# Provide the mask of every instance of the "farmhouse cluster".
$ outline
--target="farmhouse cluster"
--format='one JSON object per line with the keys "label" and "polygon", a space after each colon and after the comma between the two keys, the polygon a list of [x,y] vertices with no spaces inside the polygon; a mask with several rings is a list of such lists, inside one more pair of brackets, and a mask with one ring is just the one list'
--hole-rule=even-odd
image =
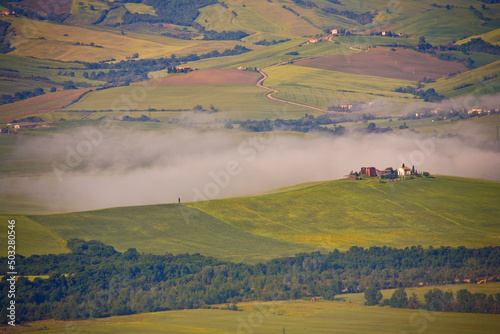
{"label": "farmhouse cluster", "polygon": [[[345,177],[346,179],[357,180],[361,179],[362,176],[371,177],[378,177],[381,179],[392,179],[409,176],[415,175],[416,177],[420,175],[415,169],[413,165],[412,168],[407,167],[403,164],[402,166],[394,170],[391,166],[383,170],[380,170],[374,167],[361,167],[360,172],[356,172],[352,171],[347,175]],[[428,175],[425,171],[423,174]]]}

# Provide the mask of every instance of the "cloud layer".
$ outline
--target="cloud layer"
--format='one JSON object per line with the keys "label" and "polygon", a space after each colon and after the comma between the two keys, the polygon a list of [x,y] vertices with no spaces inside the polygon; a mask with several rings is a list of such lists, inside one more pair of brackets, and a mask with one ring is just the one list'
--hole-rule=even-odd
{"label": "cloud layer", "polygon": [[404,135],[391,133],[367,135],[353,134],[339,137],[278,133],[264,134],[215,131],[177,130],[162,132],[118,131],[103,127],[77,129],[70,133],[58,134],[50,137],[24,140],[17,151],[52,164],[52,171],[37,178],[8,180],[2,180],[4,192],[28,194],[33,200],[43,202],[53,211],[75,211],[110,207],[177,202],[179,197],[184,202],[255,194],[282,187],[312,181],[338,179],[362,166],[374,166],[381,169],[388,167],[398,167],[403,163],[431,173],[500,180],[500,153],[498,143],[487,142],[481,135],[482,128],[467,127],[460,130],[461,136],[440,138],[408,132]]}

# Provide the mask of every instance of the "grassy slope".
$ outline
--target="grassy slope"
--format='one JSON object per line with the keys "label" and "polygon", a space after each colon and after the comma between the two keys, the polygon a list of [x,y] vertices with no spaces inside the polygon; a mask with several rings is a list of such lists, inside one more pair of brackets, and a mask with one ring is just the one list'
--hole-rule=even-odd
{"label": "grassy slope", "polygon": [[[359,52],[354,50],[349,49],[345,46],[328,42],[324,42],[300,46],[298,45],[308,40],[304,39],[295,39],[295,40],[266,47],[251,46],[255,51],[236,56],[217,58],[199,61],[191,63],[192,66],[202,69],[213,68],[236,68],[240,66],[263,68],[282,62],[309,57],[325,55],[345,54],[346,55]],[[298,55],[289,55],[290,52],[298,52]]]}
{"label": "grassy slope", "polygon": [[374,180],[363,182],[335,181],[297,191],[269,196],[213,201],[203,207],[204,211],[241,229],[255,234],[270,236],[278,239],[320,244],[342,249],[355,245],[388,245],[396,247],[419,244],[426,245],[472,245],[498,244],[499,231],[493,217],[499,213],[497,204],[500,199],[499,182],[447,177],[438,179],[418,179],[402,182],[380,183]]}
{"label": "grassy slope", "polygon": [[432,10],[423,12],[414,16],[395,25],[391,30],[400,31],[413,36],[425,36],[427,41],[431,43],[442,43],[454,40],[459,40],[464,36],[468,36],[485,33],[493,29],[490,27],[481,25],[482,21],[475,17],[469,9],[465,8],[454,8],[450,10],[443,8],[439,9],[435,8]]}
{"label": "grassy slope", "polygon": [[[498,77],[491,80],[482,81],[484,77],[490,75],[496,75],[500,76],[500,61],[497,61],[490,64],[455,76],[439,79],[434,83],[425,85],[426,89],[433,88],[439,93],[443,94],[449,98],[465,95],[479,95],[492,94],[500,91],[500,78]],[[473,84],[470,86],[455,90],[454,88],[463,84]]]}
{"label": "grassy slope", "polygon": [[[243,30],[253,34],[253,35],[246,39],[253,42],[263,39],[281,39],[287,37],[298,37],[320,33],[321,31],[309,23],[286,10],[281,7],[282,3],[272,3],[260,0],[250,0],[245,2],[245,8],[241,2],[235,1],[227,1],[228,8],[227,9],[218,4],[205,7],[200,10],[200,14],[196,21],[204,26],[209,30],[214,30],[218,31],[227,30]],[[232,11],[238,13],[235,18]]]}
{"label": "grassy slope", "polygon": [[[70,63],[57,61],[36,59],[8,54],[0,54],[0,74],[9,76],[14,75],[28,78],[23,79],[4,77],[0,77],[0,88],[1,92],[10,94],[28,89],[32,89],[35,87],[49,88],[45,90],[48,92],[51,86],[57,86],[57,85],[38,80],[31,78],[41,76],[58,83],[62,83],[69,80],[76,82],[85,82],[94,85],[103,85],[105,82],[86,79],[83,76],[84,71],[89,73],[92,71],[84,70],[83,64],[75,63]],[[58,75],[59,72],[75,72],[75,77]]]}
{"label": "grassy slope", "polygon": [[[174,52],[177,56],[192,53],[202,53],[214,50],[222,51],[228,48],[232,48],[238,42],[232,41],[193,41],[183,40],[162,36],[154,36],[127,32],[124,36],[117,30],[107,30],[96,26],[86,27],[62,25],[19,18],[8,18],[18,33],[11,43],[17,49],[9,54],[29,57],[67,61],[77,60],[82,61],[94,61],[107,60],[114,58],[119,60],[131,56],[134,52],[138,52],[140,58],[156,58],[170,55]],[[104,48],[72,45],[77,42],[88,44],[92,42]],[[24,29],[27,25],[29,28]]]}
{"label": "grassy slope", "polygon": [[179,253],[200,253],[238,261],[253,262],[305,250],[331,250],[335,248],[345,250],[355,245],[365,247],[386,245],[394,247],[404,247],[413,245],[434,246],[443,245],[477,247],[500,244],[500,233],[496,218],[499,214],[500,182],[442,176],[437,179],[418,179],[387,183],[381,183],[377,180],[355,182],[342,180],[308,184],[271,195],[200,202],[183,205],[162,205],[131,207],[65,214],[28,216],[32,220],[66,240],[73,237],[100,240],[123,251],[133,246],[140,251],[162,254],[166,252]]}
{"label": "grassy slope", "polygon": [[311,105],[322,108],[326,108],[331,105],[335,105],[348,102],[367,101],[365,102],[383,99],[396,103],[407,103],[407,98],[414,98],[407,94],[395,93],[393,90],[398,87],[413,84],[409,81],[368,76],[356,75],[346,73],[338,72],[291,65],[285,65],[264,70],[270,76],[264,83],[265,85],[280,90],[275,96],[292,101]]}
{"label": "grassy slope", "polygon": [[[371,307],[364,306],[364,293],[342,295],[335,301],[317,301],[301,300],[239,303],[237,307],[243,310],[239,312],[213,309],[170,311],[100,319],[94,319],[90,321],[63,322],[45,321],[31,323],[32,328],[41,328],[45,326],[52,331],[62,331],[69,328],[87,333],[137,333],[141,332],[156,333],[164,333],[166,327],[171,334],[190,333],[282,333],[283,329],[290,334],[309,333],[416,333],[423,329],[428,333],[447,333],[460,334],[473,333],[484,334],[496,332],[499,315],[428,312],[375,306]],[[430,287],[406,289],[408,295],[415,291],[419,295],[426,293]],[[456,285],[475,292],[478,288],[474,285]],[[392,290],[383,290],[384,298],[392,295]],[[499,288],[498,283],[494,283],[493,291],[498,292]],[[34,333],[45,333],[44,330]]]}
{"label": "grassy slope", "polygon": [[152,6],[147,5],[140,3],[125,3],[124,6],[128,11],[132,13],[147,14],[151,15],[156,16],[156,12]]}
{"label": "grassy slope", "polygon": [[[120,100],[120,96],[137,96],[138,87],[132,85],[95,92],[86,96],[79,102],[70,106],[69,109],[76,110],[104,110],[113,109],[113,101],[119,101],[114,105],[115,110],[126,109],[146,110],[150,107],[160,110],[191,110],[197,103],[207,108],[212,105],[219,109],[219,113],[207,116],[221,119],[258,119],[273,118],[274,111],[283,108],[284,104],[279,102],[270,100],[265,97],[267,91],[256,86],[248,85],[231,86],[227,85],[204,85],[182,86],[158,86],[146,93],[146,98],[138,101],[129,107]],[[298,112],[297,117],[302,116],[308,109],[296,106],[286,106],[288,112]],[[175,117],[183,118],[182,114],[178,113]],[[96,113],[97,117],[103,116]]]}
{"label": "grassy slope", "polygon": [[[35,254],[56,254],[70,252],[66,247],[66,241],[54,231],[32,220],[25,216],[17,215],[0,215],[0,219],[6,223],[1,225],[3,230],[0,234],[0,243],[3,245],[7,245],[7,221],[11,220],[15,220],[16,242],[16,253],[25,256],[29,256]],[[0,256],[7,256],[7,247],[2,247],[6,249],[0,250]]]}
{"label": "grassy slope", "polygon": [[136,248],[141,251],[163,254],[167,252],[178,254],[187,252],[192,253],[197,252],[223,259],[238,261],[253,262],[257,259],[269,259],[273,256],[279,256],[283,254],[293,255],[298,251],[312,250],[311,246],[292,243],[254,235],[231,226],[209,215],[182,205],[158,205],[154,206],[129,207],[78,213],[29,217],[46,228],[55,232],[65,239],[76,237],[99,240],[112,245],[122,252],[131,247]]}
{"label": "grassy slope", "polygon": [[495,30],[482,34],[474,36],[469,37],[461,40],[456,42],[456,44],[460,45],[469,42],[471,39],[476,38],[481,38],[485,41],[492,44],[496,45],[500,45],[500,29],[495,29]]}

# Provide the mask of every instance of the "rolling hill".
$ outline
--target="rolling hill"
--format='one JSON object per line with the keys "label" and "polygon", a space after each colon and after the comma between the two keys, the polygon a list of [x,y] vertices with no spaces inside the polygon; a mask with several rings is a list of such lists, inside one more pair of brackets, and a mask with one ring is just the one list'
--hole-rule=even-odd
{"label": "rolling hill", "polygon": [[[199,253],[227,260],[253,263],[275,257],[313,250],[326,251],[335,249],[346,250],[353,246],[367,247],[384,245],[401,248],[414,245],[435,246],[442,245],[476,247],[500,244],[499,214],[500,182],[441,176],[437,178],[419,178],[402,181],[384,183],[376,179],[355,182],[342,180],[304,184],[265,195],[190,203],[117,208],[102,210],[49,215],[16,216],[17,225],[24,231],[18,237],[19,253],[25,255],[48,252],[48,244],[53,245],[54,251],[61,251],[61,241],[72,238],[97,239],[122,251],[132,247],[147,253]],[[30,236],[29,245],[26,235]]]}

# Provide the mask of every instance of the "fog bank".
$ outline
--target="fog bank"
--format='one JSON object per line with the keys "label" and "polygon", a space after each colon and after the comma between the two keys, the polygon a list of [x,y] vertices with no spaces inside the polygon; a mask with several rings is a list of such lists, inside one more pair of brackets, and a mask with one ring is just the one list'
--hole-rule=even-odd
{"label": "fog bank", "polygon": [[246,133],[222,131],[172,130],[166,132],[138,132],[118,133],[106,128],[79,128],[72,132],[24,140],[16,150],[21,155],[44,161],[52,165],[52,171],[37,178],[20,178],[2,181],[2,192],[27,194],[35,201],[43,202],[54,211],[77,211],[110,207],[177,202],[179,197],[184,202],[249,195],[304,182],[337,179],[341,178],[352,170],[357,171],[363,166],[373,166],[377,168],[398,167],[403,163],[429,173],[500,180],[500,153],[498,143],[487,142],[481,135],[481,127],[469,127],[461,131],[462,136],[441,138],[413,133],[329,136],[276,133]]}

